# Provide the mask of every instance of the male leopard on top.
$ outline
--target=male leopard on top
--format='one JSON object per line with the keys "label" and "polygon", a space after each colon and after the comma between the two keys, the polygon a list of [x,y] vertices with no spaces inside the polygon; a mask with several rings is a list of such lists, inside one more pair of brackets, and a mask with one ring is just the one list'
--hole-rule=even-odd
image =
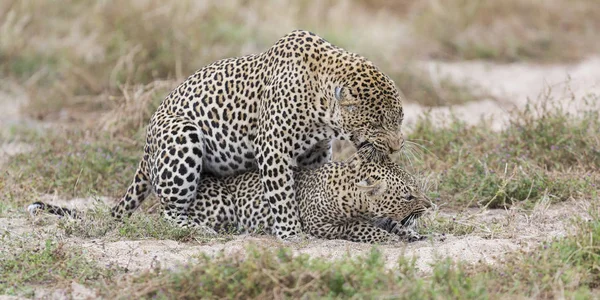
{"label": "male leopard on top", "polygon": [[133,180],[126,193],[113,210],[113,216],[119,218],[131,214],[153,190],[166,210],[166,216],[180,226],[187,227],[188,206],[202,188],[201,177],[206,174],[221,177],[258,169],[264,195],[274,216],[273,233],[284,240],[301,232],[295,198],[293,167],[318,167],[331,160],[331,143],[333,139],[351,140],[357,147],[366,141],[383,153],[389,154],[401,150],[404,143],[400,129],[403,117],[401,96],[393,81],[367,59],[331,44],[313,33],[298,30],[285,35],[264,53],[220,60],[204,67],[188,78],[165,98],[151,118],[147,131],[144,153]]}
{"label": "male leopard on top", "polygon": [[[347,162],[330,162],[316,169],[295,170],[295,181],[296,199],[300,212],[302,230],[316,237],[330,239],[343,239],[357,242],[378,243],[394,241],[415,241],[423,238],[414,231],[415,220],[422,215],[431,203],[419,187],[414,177],[405,171],[386,157],[373,156],[371,147],[361,147],[356,155]],[[189,221],[200,227],[213,229],[219,231],[232,229],[270,232],[275,217],[271,212],[269,204],[262,196],[263,192],[259,172],[255,171],[233,176],[223,177],[204,176],[199,183],[203,186],[190,204],[188,212]],[[36,201],[28,209],[33,214],[40,210],[44,210],[54,214],[63,215],[80,216],[79,212]]]}

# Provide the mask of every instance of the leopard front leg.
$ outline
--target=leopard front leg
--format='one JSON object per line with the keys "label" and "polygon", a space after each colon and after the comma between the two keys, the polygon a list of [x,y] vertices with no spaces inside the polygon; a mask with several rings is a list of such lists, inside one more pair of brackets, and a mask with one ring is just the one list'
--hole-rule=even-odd
{"label": "leopard front leg", "polygon": [[330,224],[323,224],[315,227],[310,230],[310,233],[320,238],[333,239],[342,239],[355,242],[370,243],[384,243],[388,242],[399,241],[399,237],[390,233],[383,229],[363,221],[350,221],[350,222],[338,225]]}
{"label": "leopard front leg", "polygon": [[280,160],[273,160],[273,164],[264,165],[260,165],[261,181],[264,193],[264,198],[269,204],[272,215],[274,219],[273,226],[271,231],[277,236],[282,239],[286,239],[298,236],[301,232],[301,225],[299,219],[299,215],[298,206],[295,197],[293,172],[289,164],[289,160],[278,159]]}
{"label": "leopard front leg", "polygon": [[322,140],[303,154],[297,158],[297,163],[299,167],[306,168],[317,168],[331,161],[332,155],[332,151],[331,140]]}
{"label": "leopard front leg", "polygon": [[275,81],[263,90],[263,97],[260,101],[258,126],[254,143],[254,150],[260,174],[260,179],[263,190],[263,199],[268,202],[273,219],[271,232],[281,239],[296,238],[302,231],[299,215],[300,215],[297,202],[295,198],[293,168],[295,163],[293,155],[296,145],[293,139],[294,133],[305,128],[294,127],[294,121],[289,117],[295,114],[295,109],[291,104],[286,93],[288,89],[287,83]]}
{"label": "leopard front leg", "polygon": [[383,229],[375,226],[367,222],[361,221],[354,221],[345,225],[344,232],[344,239],[357,242],[372,243],[384,243],[388,242],[399,241],[399,237],[395,235],[390,233]]}
{"label": "leopard front leg", "polygon": [[394,220],[390,218],[383,218],[373,222],[374,226],[378,227],[398,236],[404,241],[411,242],[423,240],[427,237],[421,235],[415,231],[412,225],[406,226],[402,225],[402,223]]}
{"label": "leopard front leg", "polygon": [[257,143],[264,145],[256,151],[256,155],[260,173],[264,199],[269,203],[271,213],[274,220],[271,232],[281,239],[286,239],[298,236],[301,232],[301,224],[299,220],[299,214],[298,205],[295,199],[294,182],[292,167],[292,161],[290,157],[282,153],[271,144],[261,143]]}

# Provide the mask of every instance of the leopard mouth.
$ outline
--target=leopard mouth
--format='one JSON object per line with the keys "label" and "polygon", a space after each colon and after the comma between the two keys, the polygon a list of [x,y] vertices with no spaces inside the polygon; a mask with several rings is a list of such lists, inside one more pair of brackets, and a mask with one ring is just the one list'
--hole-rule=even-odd
{"label": "leopard mouth", "polygon": [[400,221],[401,225],[404,227],[409,227],[415,225],[416,221],[423,213],[423,211],[418,211],[410,214]]}
{"label": "leopard mouth", "polygon": [[389,155],[385,152],[383,152],[376,147],[373,143],[368,141],[364,141],[357,146],[357,153],[364,159],[371,160],[369,161],[384,162],[389,161]]}
{"label": "leopard mouth", "polygon": [[361,134],[353,133],[351,133],[348,138],[348,140],[352,142],[357,148],[358,149],[360,149],[361,145],[362,145],[368,142],[367,140],[363,138]]}
{"label": "leopard mouth", "polygon": [[355,146],[359,150],[364,147],[368,147],[377,151],[378,152],[386,154],[391,154],[395,151],[390,146],[385,143],[383,143],[377,138],[370,139],[360,135],[352,134],[349,139]]}
{"label": "leopard mouth", "polygon": [[367,148],[368,147],[373,147],[373,144],[371,142],[364,140],[366,141],[361,142],[357,147],[358,150],[362,149],[363,147]]}

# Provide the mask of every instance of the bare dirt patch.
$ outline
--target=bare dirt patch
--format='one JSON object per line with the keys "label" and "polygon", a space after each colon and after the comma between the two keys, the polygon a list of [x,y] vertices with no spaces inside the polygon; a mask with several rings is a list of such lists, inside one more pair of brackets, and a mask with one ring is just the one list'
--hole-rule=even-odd
{"label": "bare dirt patch", "polygon": [[405,103],[405,124],[410,127],[425,112],[430,112],[439,119],[447,119],[452,112],[461,120],[469,124],[477,124],[482,118],[491,119],[491,127],[498,130],[507,124],[512,108],[523,108],[529,100],[534,101],[539,100],[540,95],[544,95],[551,92],[553,98],[559,99],[565,109],[572,112],[585,105],[584,100],[586,95],[595,94],[600,94],[600,57],[592,57],[575,64],[540,65],[525,63],[501,64],[482,61],[460,62],[441,62],[431,61],[423,62],[419,65],[429,71],[431,78],[440,78],[449,77],[461,82],[467,82],[479,86],[487,91],[495,99],[486,99],[461,105],[426,108],[414,103]]}
{"label": "bare dirt patch", "polygon": [[[431,270],[430,264],[446,257],[467,263],[484,262],[492,264],[501,263],[505,254],[516,251],[528,251],[538,246],[543,242],[569,234],[572,223],[576,218],[588,219],[587,210],[589,203],[583,201],[570,201],[550,206],[539,203],[533,210],[525,210],[515,207],[507,210],[499,209],[480,210],[472,209],[462,212],[439,212],[435,218],[445,218],[457,223],[474,226],[474,231],[467,235],[456,235],[450,234],[428,240],[406,244],[402,243],[377,246],[386,259],[386,267],[395,268],[399,257],[416,257],[416,265],[420,271],[428,274]],[[325,240],[308,238],[296,243],[282,242],[273,237],[241,235],[227,242],[213,241],[207,243],[199,242],[179,242],[171,240],[123,240],[111,242],[99,239],[61,238],[69,245],[82,247],[88,256],[102,267],[117,266],[133,271],[153,269],[159,266],[168,269],[192,262],[202,254],[213,256],[220,253],[230,256],[243,255],[249,246],[270,248],[287,247],[291,248],[295,254],[307,254],[313,257],[320,257],[332,260],[367,255],[373,245],[337,240]],[[2,218],[0,222],[0,230],[17,236],[43,232],[47,234],[55,230],[51,224],[35,225],[32,219],[18,218]],[[82,207],[82,199],[75,199],[71,207]]]}

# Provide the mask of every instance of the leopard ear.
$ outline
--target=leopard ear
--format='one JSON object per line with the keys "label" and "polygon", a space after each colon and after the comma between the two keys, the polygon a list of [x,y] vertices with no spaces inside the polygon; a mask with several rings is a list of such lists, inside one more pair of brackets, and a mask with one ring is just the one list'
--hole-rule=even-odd
{"label": "leopard ear", "polygon": [[366,179],[355,183],[355,185],[359,191],[367,193],[368,196],[375,196],[383,194],[385,191],[385,185],[383,181],[379,180],[375,181],[371,179]]}

